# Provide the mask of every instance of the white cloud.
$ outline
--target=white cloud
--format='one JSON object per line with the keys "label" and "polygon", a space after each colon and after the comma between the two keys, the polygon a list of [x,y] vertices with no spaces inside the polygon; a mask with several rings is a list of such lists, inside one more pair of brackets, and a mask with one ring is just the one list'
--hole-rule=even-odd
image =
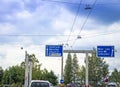
{"label": "white cloud", "polygon": [[51,23],[54,29],[59,30],[70,30],[71,25],[70,27],[71,23],[72,25],[72,21],[74,17],[74,15],[70,14],[70,12],[62,8],[60,10],[60,14],[59,12],[58,16],[56,16],[52,23]]}
{"label": "white cloud", "polygon": [[14,44],[18,44],[28,46],[34,43],[33,39],[29,37],[21,36],[16,37],[16,40],[11,43]]}
{"label": "white cloud", "polygon": [[[63,8],[57,5],[53,6],[47,3],[47,5],[42,3],[40,6],[39,5],[33,13],[32,11],[32,13],[26,10],[21,11],[14,14],[15,18],[17,21],[16,25],[14,25],[7,23],[0,24],[1,34],[5,34],[12,33],[16,32],[16,30],[16,29],[21,28],[21,30],[18,30],[17,32],[21,31],[20,33],[25,34],[24,30],[28,31],[27,32],[27,34],[29,34],[28,32],[33,33],[34,31],[34,33],[49,34],[51,33],[58,34],[69,35],[73,22],[75,15]],[[44,39],[44,45],[40,46],[41,45],[36,45],[36,42],[34,42],[34,38],[33,37],[29,37],[19,36],[21,37],[16,37],[16,41],[12,41],[14,42],[11,44],[9,44],[9,42],[5,44],[0,46],[0,66],[4,67],[5,68],[14,65],[19,64],[23,61],[24,61],[25,50],[27,50],[29,54],[34,53],[42,65],[42,68],[46,68],[49,70],[53,69],[52,70],[57,74],[60,74],[61,70],[61,58],[57,58],[45,57],[45,44],[60,44],[65,43],[66,40],[67,42],[68,36],[64,37],[58,36],[52,37],[48,37],[46,40],[44,37],[41,39]],[[96,20],[92,19],[89,19],[89,20],[85,26],[80,34],[82,37],[83,35],[82,39],[77,40],[73,48],[74,50],[74,47],[77,47],[77,49],[85,49],[89,48],[92,49],[92,48],[97,46],[98,45],[114,45],[118,47],[119,47],[120,38],[119,33],[110,34],[106,35],[102,35],[102,33],[115,32],[115,31],[120,30],[120,26],[119,28],[120,23],[118,22],[117,22],[114,24],[105,26],[105,25],[98,24]],[[85,18],[83,17],[78,17],[71,33],[73,35],[77,35],[79,32]],[[115,65],[113,64],[116,63],[116,68],[120,66],[117,66],[119,63],[118,62],[119,60],[117,55],[116,60],[112,59],[105,60],[111,65]],[[78,55],[79,63],[80,65],[84,64],[84,62],[85,56],[82,54],[76,54]],[[71,46],[74,40],[71,39],[76,39],[76,36],[73,37],[70,37],[69,46]],[[64,56],[64,65],[66,60],[67,55],[66,53]],[[24,50],[23,51],[19,49],[22,45],[24,48]],[[46,31],[43,33],[42,32],[43,29]],[[49,24],[49,26],[47,25],[44,24]],[[42,26],[45,26],[44,29]],[[59,42],[59,41],[63,41],[64,42]],[[54,32],[51,31],[55,30],[54,31]],[[27,30],[25,29],[28,28]],[[35,29],[37,28],[38,30]],[[100,34],[101,32],[101,35],[98,34]]]}
{"label": "white cloud", "polygon": [[5,54],[3,55],[0,54],[0,67],[1,66],[5,69],[11,66],[19,64],[23,61],[24,61],[23,56],[20,54],[22,54],[20,49],[19,45],[13,45],[3,44],[5,45],[0,45],[0,48],[1,48],[3,49],[0,49],[0,52],[1,53]]}
{"label": "white cloud", "polygon": [[26,19],[31,19],[32,15],[31,13],[25,10],[21,11],[23,12],[18,12],[16,15],[17,18],[21,20],[26,20],[24,19],[28,20]]}
{"label": "white cloud", "polygon": [[16,26],[13,25],[9,23],[0,23],[0,34],[10,34],[15,32],[16,30]]}

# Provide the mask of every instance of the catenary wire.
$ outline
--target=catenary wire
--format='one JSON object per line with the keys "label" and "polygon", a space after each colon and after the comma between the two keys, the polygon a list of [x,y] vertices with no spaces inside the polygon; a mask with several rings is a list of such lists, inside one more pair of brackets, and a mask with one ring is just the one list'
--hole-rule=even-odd
{"label": "catenary wire", "polygon": [[[79,5],[79,3],[73,2],[60,1],[54,0],[42,0],[40,1],[49,2],[53,2],[57,3],[66,4]],[[100,3],[95,4],[98,5],[106,5],[104,6],[109,5],[120,5],[119,1],[118,3],[113,2],[115,3],[104,3],[100,2]],[[85,5],[87,4],[81,3],[81,5]],[[91,5],[90,2],[89,5]]]}
{"label": "catenary wire", "polygon": [[[88,20],[88,19],[92,12],[94,7],[95,7],[95,5],[97,1],[98,0],[95,0],[95,1],[92,6],[92,7],[89,12],[85,20],[82,25],[78,34],[79,36],[80,34]],[[77,40],[76,38],[73,42],[72,46],[72,48]]]}
{"label": "catenary wire", "polygon": [[[38,36],[42,37],[41,36],[45,37],[54,36],[64,36],[62,37],[66,36],[70,36],[68,35],[63,35],[51,34],[52,35],[46,34],[41,35],[39,34],[0,34],[0,36],[9,36],[12,37],[19,36],[23,37],[21,36],[25,37],[23,36],[27,37],[31,37],[29,36],[36,37],[40,37]],[[70,35],[73,36],[78,36],[76,35]]]}
{"label": "catenary wire", "polygon": [[[23,34],[25,35],[19,34],[0,34],[0,36],[7,36],[14,37],[18,36],[23,37],[21,36],[25,37],[23,36],[27,37],[31,36],[29,37],[44,37],[55,36],[66,37],[70,35],[60,35],[52,34],[51,35],[47,34],[41,35],[37,34],[39,35],[31,34]],[[118,31],[110,32],[97,34],[95,33],[84,35],[81,36],[84,37],[95,36],[98,35],[96,36],[105,35],[117,33],[120,33],[119,29]],[[74,37],[77,36],[79,35],[71,35],[72,36]]]}
{"label": "catenary wire", "polygon": [[[93,38],[93,37],[97,37],[97,36],[110,35],[110,34],[116,34],[116,33],[120,33],[119,31],[114,31],[114,32],[100,33],[100,34],[94,34],[94,33],[93,34],[82,35],[82,39]],[[56,43],[65,43],[66,42],[66,40],[56,41]],[[75,39],[70,39],[69,42],[71,42],[74,41]],[[45,45],[44,43],[42,43],[40,45]],[[12,35],[13,36],[16,37],[16,36]],[[64,35],[61,35],[61,36],[64,36]],[[45,36],[47,36],[45,35]],[[11,36],[11,35],[10,35]],[[74,36],[75,36],[75,35]],[[77,35],[76,35],[77,36]]]}
{"label": "catenary wire", "polygon": [[82,1],[83,0],[80,0],[77,11],[76,10],[76,14],[73,21],[72,26],[70,30],[70,31],[69,35],[67,39],[67,43],[65,44],[68,44],[68,40],[69,40],[72,32],[74,28],[75,23],[77,19],[79,12]]}

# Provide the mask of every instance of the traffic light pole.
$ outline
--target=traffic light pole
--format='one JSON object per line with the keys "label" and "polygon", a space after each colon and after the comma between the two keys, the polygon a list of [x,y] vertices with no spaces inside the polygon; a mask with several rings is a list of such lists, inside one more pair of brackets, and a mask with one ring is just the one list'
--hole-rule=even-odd
{"label": "traffic light pole", "polygon": [[88,87],[89,86],[89,82],[88,75],[89,74],[88,69],[88,55],[89,53],[93,53],[95,51],[91,50],[64,50],[64,53],[85,53],[86,55],[86,79],[85,86]]}

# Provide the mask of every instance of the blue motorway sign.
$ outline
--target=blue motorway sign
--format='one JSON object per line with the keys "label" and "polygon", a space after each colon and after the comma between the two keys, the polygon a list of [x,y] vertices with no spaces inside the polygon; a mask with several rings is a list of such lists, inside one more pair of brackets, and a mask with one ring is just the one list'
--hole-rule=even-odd
{"label": "blue motorway sign", "polygon": [[114,57],[115,56],[114,51],[114,46],[97,46],[97,56],[100,57]]}
{"label": "blue motorway sign", "polygon": [[63,56],[63,46],[61,45],[46,45],[45,54],[46,56],[51,57],[59,57]]}

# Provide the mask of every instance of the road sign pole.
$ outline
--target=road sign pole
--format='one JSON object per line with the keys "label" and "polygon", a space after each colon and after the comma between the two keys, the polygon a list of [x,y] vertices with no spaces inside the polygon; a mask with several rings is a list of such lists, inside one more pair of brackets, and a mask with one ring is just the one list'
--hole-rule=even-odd
{"label": "road sign pole", "polygon": [[45,55],[48,57],[61,57],[61,79],[62,83],[61,81],[62,85],[64,83],[63,72],[63,45],[46,45]]}

